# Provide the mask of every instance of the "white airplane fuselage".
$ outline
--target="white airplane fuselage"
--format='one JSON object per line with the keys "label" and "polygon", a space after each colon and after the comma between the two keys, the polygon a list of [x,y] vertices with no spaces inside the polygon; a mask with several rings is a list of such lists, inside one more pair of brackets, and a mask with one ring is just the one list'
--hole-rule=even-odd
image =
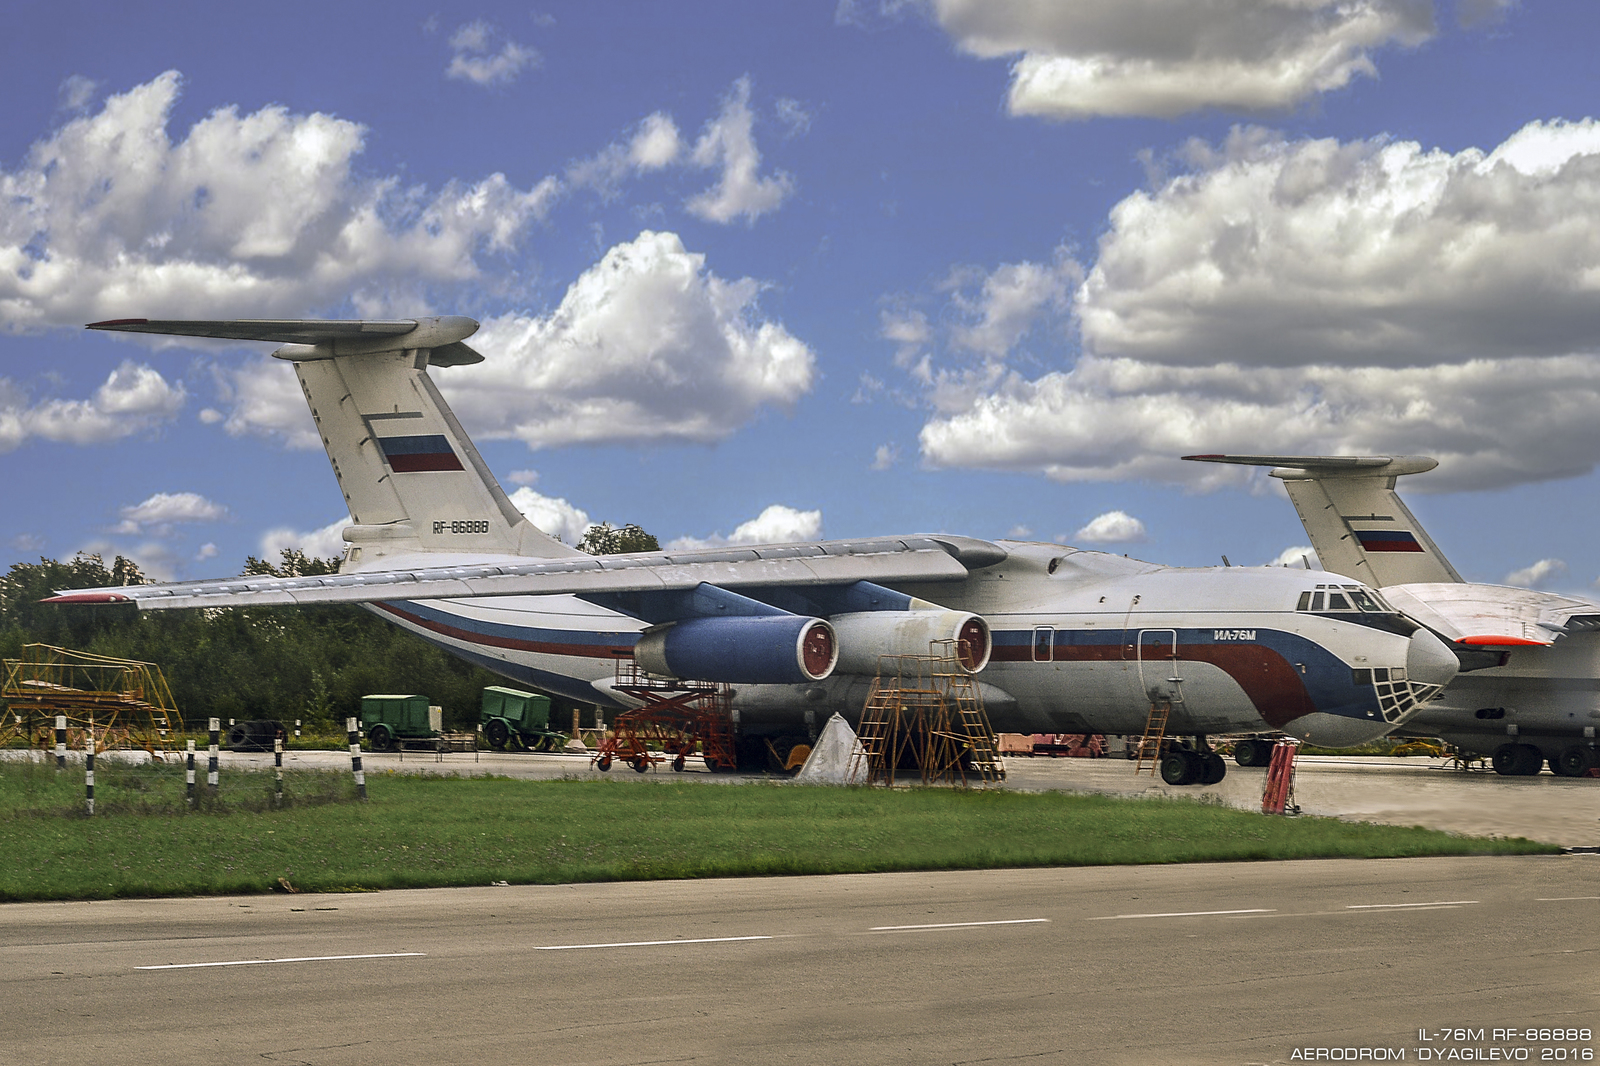
{"label": "white airplane fuselage", "polygon": [[[991,721],[998,731],[1140,733],[1154,704],[1171,703],[1168,733],[1201,735],[1274,729],[1327,746],[1352,746],[1385,734],[1404,722],[1455,672],[1454,655],[1397,613],[1321,614],[1295,608],[1320,575],[1281,568],[1171,568],[1057,545],[1001,542],[1008,556],[960,581],[897,586],[897,591],[983,617],[992,633],[993,656],[979,677]],[[511,679],[587,703],[616,707],[633,705],[610,685],[647,624],[573,595],[373,603],[372,610],[428,640]],[[858,721],[872,677],[837,673],[823,680],[798,684],[735,685],[734,703],[744,730],[792,732],[836,712]],[[740,589],[759,600],[761,590]]]}

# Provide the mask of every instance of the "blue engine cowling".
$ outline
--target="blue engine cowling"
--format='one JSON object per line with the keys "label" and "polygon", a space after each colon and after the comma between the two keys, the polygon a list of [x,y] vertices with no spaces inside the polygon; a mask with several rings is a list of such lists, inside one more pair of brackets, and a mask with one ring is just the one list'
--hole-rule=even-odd
{"label": "blue engine cowling", "polygon": [[832,627],[822,619],[788,614],[687,619],[646,630],[635,646],[634,655],[638,665],[649,673],[678,678],[741,684],[799,684],[823,679],[831,674],[838,660],[838,645]]}

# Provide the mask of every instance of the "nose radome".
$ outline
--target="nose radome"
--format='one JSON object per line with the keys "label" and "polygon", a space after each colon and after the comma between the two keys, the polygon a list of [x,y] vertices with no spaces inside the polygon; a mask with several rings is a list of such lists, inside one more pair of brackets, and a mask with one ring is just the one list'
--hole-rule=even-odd
{"label": "nose radome", "polygon": [[1406,663],[1408,680],[1413,684],[1445,686],[1457,675],[1460,665],[1458,658],[1437,636],[1427,629],[1418,629],[1410,639]]}

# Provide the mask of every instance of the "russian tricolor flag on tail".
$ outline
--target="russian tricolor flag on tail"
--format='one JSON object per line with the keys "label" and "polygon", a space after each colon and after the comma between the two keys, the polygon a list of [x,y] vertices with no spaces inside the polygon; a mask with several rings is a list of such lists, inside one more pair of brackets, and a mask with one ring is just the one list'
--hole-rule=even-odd
{"label": "russian tricolor flag on tail", "polygon": [[1422,553],[1424,549],[1411,532],[1400,530],[1354,530],[1363,551],[1372,552],[1403,552]]}
{"label": "russian tricolor flag on tail", "polygon": [[465,469],[443,434],[382,437],[377,439],[386,460],[394,472],[445,471],[457,471]]}

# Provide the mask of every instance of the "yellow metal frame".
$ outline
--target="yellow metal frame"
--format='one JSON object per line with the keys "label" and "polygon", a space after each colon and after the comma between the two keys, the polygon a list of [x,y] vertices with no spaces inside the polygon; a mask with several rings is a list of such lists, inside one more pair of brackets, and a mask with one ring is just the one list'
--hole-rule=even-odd
{"label": "yellow metal frame", "polygon": [[0,692],[9,709],[0,728],[0,745],[26,735],[31,746],[52,747],[56,716],[66,716],[69,747],[80,748],[92,732],[98,750],[119,747],[141,748],[154,754],[175,744],[183,724],[164,676],[158,665],[39,644],[24,645],[20,659],[0,660],[4,678]]}

